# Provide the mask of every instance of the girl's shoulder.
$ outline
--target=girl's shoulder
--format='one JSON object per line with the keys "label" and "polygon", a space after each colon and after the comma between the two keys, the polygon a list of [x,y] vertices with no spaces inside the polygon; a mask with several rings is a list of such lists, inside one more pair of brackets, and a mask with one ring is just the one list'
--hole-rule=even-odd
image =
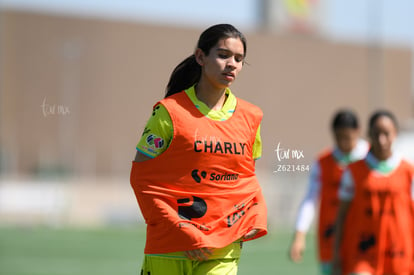
{"label": "girl's shoulder", "polygon": [[245,113],[250,116],[260,117],[260,119],[263,115],[263,112],[260,107],[243,99],[236,97],[237,101],[236,110],[239,109],[240,111],[240,109]]}
{"label": "girl's shoulder", "polygon": [[241,104],[242,105],[250,108],[259,109],[261,110],[262,109],[258,106],[246,100],[242,99],[238,97],[236,97],[237,100],[237,104]]}
{"label": "girl's shoulder", "polygon": [[404,158],[402,158],[401,161],[400,165],[402,166],[414,175],[414,165],[411,161]]}

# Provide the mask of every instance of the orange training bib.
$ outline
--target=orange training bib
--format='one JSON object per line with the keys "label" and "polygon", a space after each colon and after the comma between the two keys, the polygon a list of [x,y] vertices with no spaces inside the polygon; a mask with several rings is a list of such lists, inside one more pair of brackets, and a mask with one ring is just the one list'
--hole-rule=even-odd
{"label": "orange training bib", "polygon": [[240,238],[253,228],[261,229],[256,238],[267,234],[267,210],[261,190],[255,174],[255,167],[252,155],[252,148],[258,128],[262,118],[262,112],[258,107],[239,99],[234,113],[231,118],[224,121],[214,121],[201,114],[184,92],[180,92],[161,101],[170,114],[174,129],[173,139],[167,150],[157,157],[143,162],[132,162],[131,183],[147,225],[147,237],[145,253],[149,254],[182,251],[205,247],[219,248],[224,247]]}
{"label": "orange training bib", "polygon": [[411,186],[413,178],[413,167],[403,160],[397,168],[388,175],[380,175],[368,167],[364,159],[349,166],[355,185],[355,195],[348,212],[343,241],[347,245],[343,260],[345,271],[350,272],[369,272],[373,274],[409,274],[413,267],[413,250],[414,226],[413,205],[411,195]]}
{"label": "orange training bib", "polygon": [[339,203],[338,195],[338,191],[343,170],[342,166],[338,164],[332,154],[332,151],[328,151],[319,157],[319,162],[321,174],[320,179],[321,188],[320,195],[320,207],[319,214],[318,235],[319,259],[323,262],[327,262],[332,260],[333,252],[334,227]]}

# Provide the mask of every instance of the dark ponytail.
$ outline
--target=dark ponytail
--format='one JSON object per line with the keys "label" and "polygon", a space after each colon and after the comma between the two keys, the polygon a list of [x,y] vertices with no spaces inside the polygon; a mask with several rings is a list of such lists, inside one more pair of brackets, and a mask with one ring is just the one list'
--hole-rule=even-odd
{"label": "dark ponytail", "polygon": [[[166,88],[166,93],[165,98],[189,88],[197,83],[200,79],[202,70],[200,65],[197,62],[194,54],[188,57],[177,66],[176,66],[171,75]],[[201,49],[205,55],[209,54],[211,49],[218,43],[220,39],[233,38],[239,38],[243,44],[244,50],[244,57],[246,56],[247,46],[246,39],[243,34],[230,24],[220,24],[209,27],[201,34],[197,44],[197,48]]]}
{"label": "dark ponytail", "polygon": [[199,81],[201,74],[201,66],[197,62],[194,54],[187,58],[178,65],[176,67],[173,71],[171,75],[170,79],[167,85],[167,92],[165,98],[171,95],[179,92],[192,86]]}

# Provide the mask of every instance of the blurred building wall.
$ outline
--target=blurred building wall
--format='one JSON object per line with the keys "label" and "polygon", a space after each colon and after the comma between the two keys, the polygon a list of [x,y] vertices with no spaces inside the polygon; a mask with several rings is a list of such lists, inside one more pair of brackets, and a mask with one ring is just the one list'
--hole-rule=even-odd
{"label": "blurred building wall", "polygon": [[[1,67],[0,144],[2,171],[23,174],[58,172],[79,175],[119,176],[128,174],[136,143],[156,101],[163,97],[165,86],[173,67],[193,51],[201,29],[184,29],[98,19],[87,19],[8,11],[1,11],[1,42],[2,56]],[[275,149],[279,143],[286,148],[303,150],[305,163],[310,164],[316,153],[330,144],[329,123],[333,112],[340,107],[352,107],[358,112],[364,125],[369,113],[375,108],[384,106],[394,111],[402,122],[412,117],[412,102],[410,98],[411,51],[403,48],[382,48],[359,45],[339,44],[310,36],[279,35],[264,33],[246,33],[248,40],[247,64],[232,89],[237,95],[259,105],[264,111],[262,134],[264,144],[263,157],[258,163],[258,169],[272,169],[275,159]]]}
{"label": "blurred building wall", "polygon": [[[67,187],[49,185],[51,206],[56,200],[55,194],[62,194],[66,201],[59,217],[69,223],[85,223],[111,219],[129,219],[137,210],[135,199],[127,183],[131,161],[135,153],[135,146],[150,115],[153,104],[163,97],[166,83],[173,68],[193,51],[201,29],[161,26],[97,19],[90,19],[8,11],[0,11],[0,172],[2,176],[50,176],[62,183],[70,182]],[[413,117],[411,91],[411,54],[410,49],[335,43],[321,39],[314,35],[295,35],[270,33],[264,32],[246,33],[248,41],[247,64],[232,89],[236,95],[260,106],[265,111],[262,125],[263,157],[257,163],[258,175],[265,191],[272,220],[286,225],[286,221],[292,219],[307,180],[308,171],[294,172],[275,172],[280,165],[300,164],[309,167],[319,151],[332,144],[329,126],[332,115],[338,108],[350,107],[359,113],[365,135],[365,125],[370,112],[379,107],[389,108],[395,113],[403,125]],[[14,209],[0,216],[16,219],[16,211],[37,206],[42,211],[44,197],[39,196],[40,202],[33,201],[24,205],[14,206],[14,200],[5,200]],[[16,190],[13,186],[17,181],[4,181],[2,186],[5,196],[41,183],[29,181]],[[301,157],[279,160],[275,151],[278,147],[286,151],[302,153]],[[113,207],[123,200],[127,205],[117,210]],[[63,176],[69,176],[69,180],[58,180]]]}

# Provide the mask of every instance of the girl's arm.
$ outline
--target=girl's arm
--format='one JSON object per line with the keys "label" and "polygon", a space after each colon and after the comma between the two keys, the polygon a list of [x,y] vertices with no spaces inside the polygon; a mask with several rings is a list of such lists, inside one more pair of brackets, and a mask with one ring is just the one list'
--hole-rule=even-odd
{"label": "girl's arm", "polygon": [[138,151],[137,150],[134,161],[136,162],[140,162],[145,161],[151,159],[150,157],[145,155],[142,153]]}
{"label": "girl's arm", "polygon": [[313,221],[315,213],[315,209],[317,204],[320,197],[320,173],[319,162],[316,160],[312,166],[309,179],[308,190],[300,205],[296,220],[295,231],[294,237],[290,247],[289,255],[291,260],[295,262],[299,262],[302,260],[303,254],[306,248],[306,235]]}

